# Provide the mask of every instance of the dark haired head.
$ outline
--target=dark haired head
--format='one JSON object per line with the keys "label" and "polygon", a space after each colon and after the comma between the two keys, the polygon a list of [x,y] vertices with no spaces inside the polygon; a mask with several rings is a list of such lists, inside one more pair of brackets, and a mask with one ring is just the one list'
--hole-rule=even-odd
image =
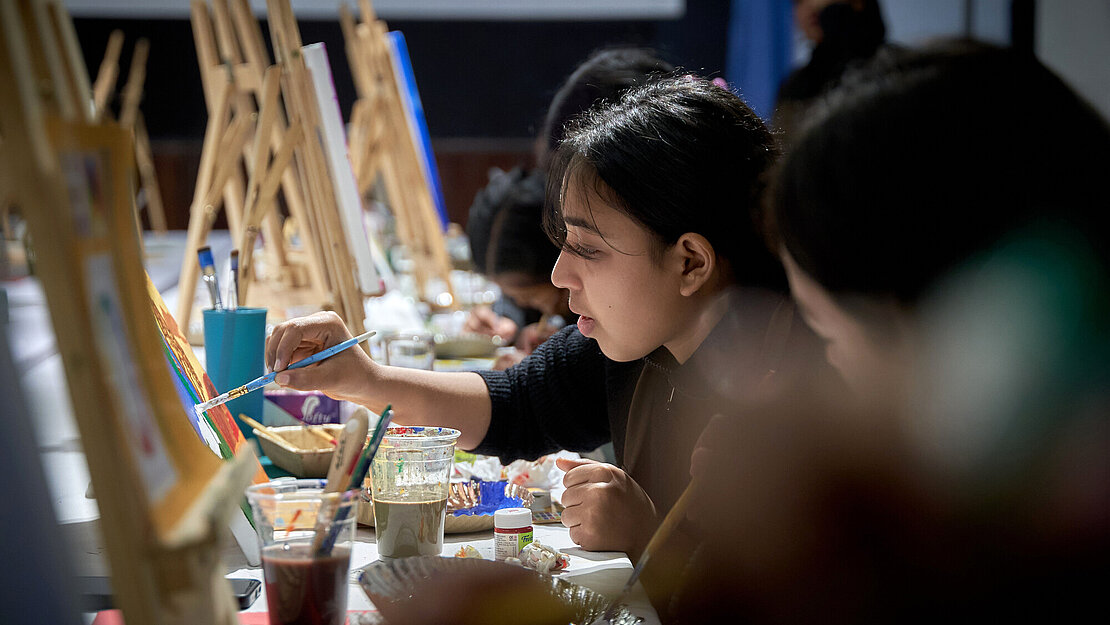
{"label": "dark haired head", "polygon": [[597,101],[614,101],[626,90],[654,76],[670,73],[675,69],[671,64],[661,59],[653,49],[637,47],[614,47],[595,51],[569,76],[553,97],[539,133],[537,144],[537,162],[540,168],[545,168],[550,155],[564,136],[565,127],[572,118],[586,110]]}
{"label": "dark haired head", "polygon": [[1106,178],[1110,168],[1110,131],[1095,111],[1030,55],[963,41],[897,56],[850,77],[814,111],[814,117],[780,167],[770,198],[775,241],[789,251],[799,267],[832,293],[888,296],[905,305],[914,305],[936,280],[978,250],[986,249],[1008,231],[1049,221],[1065,221],[1090,238],[1094,250],[1107,250],[1106,229],[1097,225],[1110,202]]}
{"label": "dark haired head", "polygon": [[549,174],[545,226],[551,239],[566,250],[566,230],[562,214],[562,199],[565,193],[583,193],[583,200],[594,194],[652,232],[660,250],[675,243],[686,232],[698,233],[708,239],[728,277],[742,285],[783,288],[782,270],[765,247],[754,224],[755,209],[765,174],[776,154],[773,138],[757,115],[733,93],[698,77],[681,76],[665,78],[631,89],[618,101],[597,106],[575,120],[553,157]]}
{"label": "dark haired head", "polygon": [[490,277],[510,272],[521,273],[545,284],[558,254],[558,249],[552,246],[541,227],[545,188],[543,175],[537,171],[527,176],[520,168],[507,172],[498,172],[491,176],[490,182],[477,195],[468,215],[467,229],[475,270]]}

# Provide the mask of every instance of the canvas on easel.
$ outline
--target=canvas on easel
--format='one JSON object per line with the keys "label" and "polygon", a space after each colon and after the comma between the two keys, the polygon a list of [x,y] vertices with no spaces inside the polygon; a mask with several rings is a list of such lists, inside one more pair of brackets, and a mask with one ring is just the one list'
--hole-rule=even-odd
{"label": "canvas on easel", "polygon": [[[147,291],[165,357],[177,395],[186,416],[197,435],[216,456],[231,461],[243,446],[250,446],[226,405],[219,405],[199,414],[193,407],[220,394],[203,368],[185,335],[179,328],[154,284],[147,275]],[[240,504],[242,515],[233,515],[230,524],[231,533],[250,565],[257,566],[261,564],[261,555],[253,527],[253,521],[249,507],[244,500]],[[269,478],[256,458],[252,482],[258,484],[267,482]]]}
{"label": "canvas on easel", "polygon": [[[398,236],[410,254],[418,293],[432,305],[457,307],[458,303],[450,280],[451,264],[443,234],[444,220],[437,209],[438,182],[426,130],[421,128],[422,114],[410,65],[397,57],[404,50],[392,44],[385,23],[377,19],[369,0],[361,0],[362,21],[357,23],[346,4],[340,5],[340,16],[347,54],[358,96],[352,109],[350,143],[350,157],[360,192],[365,196],[374,192],[380,181],[396,224]],[[441,291],[432,285],[442,285]]]}
{"label": "canvas on easel", "polygon": [[85,71],[73,63],[80,59],[64,37],[57,37],[59,19],[67,20],[60,32],[72,27],[59,2],[43,0],[0,0],[0,85],[0,131],[6,146],[24,157],[5,160],[18,200],[40,252],[36,268],[45,292],[100,513],[116,599],[130,623],[206,623],[235,624],[237,608],[219,562],[219,541],[258,465],[245,446],[232,462],[223,461],[203,445],[182,413],[151,310],[133,214],[133,148],[129,133],[116,125],[91,121],[91,94],[74,87],[73,76]]}

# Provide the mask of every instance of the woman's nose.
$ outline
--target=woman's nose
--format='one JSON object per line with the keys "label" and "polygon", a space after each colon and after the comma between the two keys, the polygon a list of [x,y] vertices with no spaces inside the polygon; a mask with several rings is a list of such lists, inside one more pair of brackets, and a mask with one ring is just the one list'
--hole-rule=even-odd
{"label": "woman's nose", "polygon": [[556,287],[573,290],[577,289],[580,285],[572,266],[574,262],[573,256],[561,251],[552,270],[551,277],[551,281]]}

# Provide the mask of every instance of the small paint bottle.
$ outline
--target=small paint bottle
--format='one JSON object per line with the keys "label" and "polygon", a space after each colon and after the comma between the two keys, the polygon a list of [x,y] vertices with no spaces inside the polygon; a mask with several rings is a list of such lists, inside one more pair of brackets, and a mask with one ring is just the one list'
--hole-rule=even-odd
{"label": "small paint bottle", "polygon": [[509,557],[518,558],[521,550],[533,541],[532,512],[529,508],[507,508],[496,511],[494,515],[494,552],[495,560],[502,561]]}

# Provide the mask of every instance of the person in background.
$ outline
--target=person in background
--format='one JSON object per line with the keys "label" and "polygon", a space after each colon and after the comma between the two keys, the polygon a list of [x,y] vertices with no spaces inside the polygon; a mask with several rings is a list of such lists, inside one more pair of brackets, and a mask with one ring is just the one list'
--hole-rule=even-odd
{"label": "person in background", "polygon": [[[501,337],[506,344],[513,343],[517,348],[512,355],[503,355],[494,368],[503,369],[518,362],[551,334],[568,322],[573,323],[578,319],[568,308],[566,291],[551,284],[549,274],[559,253],[542,229],[545,186],[543,172],[535,171],[527,174],[519,167],[508,172],[494,171],[489,183],[476,197],[470,209],[467,226],[474,269],[499,286],[503,298],[493,308],[479,307],[472,309],[464,327],[466,331]],[[512,319],[515,312],[526,325],[520,325]]]}
{"label": "person in background", "polygon": [[577,324],[560,330],[517,365],[505,371],[437,372],[382,366],[359,350],[348,350],[314,366],[285,371],[287,365],[344,340],[350,333],[335,313],[321,313],[279,324],[267,340],[266,359],[280,386],[324,392],[378,410],[391,403],[399,424],[433,424],[460,429],[459,448],[503,459],[533,459],[557,450],[589,451],[612,440],[617,463],[558,460],[565,473],[562,520],[576,543],[589,550],[617,550],[636,558],[663,515],[673,506],[689,480],[687,467],[694,442],[713,412],[730,412],[773,371],[778,378],[794,370],[793,363],[778,356],[812,337],[778,313],[789,309],[781,266],[767,249],[753,217],[765,176],[776,155],[773,138],[760,119],[732,92],[690,75],[656,80],[628,91],[618,101],[599,105],[575,121],[552,158],[545,225],[561,249],[550,279],[570,293],[570,309],[580,315]]}
{"label": "person in background", "polygon": [[474,307],[464,326],[465,331],[500,337],[519,349],[500,358],[494,367],[504,369],[519,361],[564,324],[573,324],[578,318],[566,307],[567,291],[551,284],[549,275],[559,250],[550,244],[542,228],[545,176],[551,153],[563,136],[568,121],[597,102],[612,102],[626,90],[651,78],[671,72],[674,68],[651,49],[638,47],[613,47],[597,50],[577,67],[553,96],[535,143],[536,169],[515,168],[507,172],[493,171],[487,186],[476,195],[468,216],[467,231],[476,270],[498,285],[504,297],[492,307]]}
{"label": "person in background", "polygon": [[853,74],[815,108],[813,123],[781,162],[769,195],[772,244],[779,250],[798,308],[853,391],[841,403],[815,403],[808,392],[792,392],[767,405],[761,419],[713,419],[692,454],[691,472],[698,483],[712,484],[689,514],[705,539],[688,564],[685,591],[677,594],[664,621],[703,622],[739,614],[747,621],[897,622],[985,616],[996,619],[1104,622],[1108,612],[1100,590],[1110,568],[1110,242],[1103,214],[1110,205],[1110,131],[1105,120],[1032,56],[966,41],[908,53],[893,63],[881,61]]}
{"label": "person in background", "polygon": [[779,86],[771,127],[779,133],[784,146],[788,148],[796,131],[805,118],[806,110],[819,96],[837,85],[845,71],[893,48],[885,43],[886,31],[878,0],[793,0],[795,26],[813,46],[809,60],[805,65],[794,70]]}

